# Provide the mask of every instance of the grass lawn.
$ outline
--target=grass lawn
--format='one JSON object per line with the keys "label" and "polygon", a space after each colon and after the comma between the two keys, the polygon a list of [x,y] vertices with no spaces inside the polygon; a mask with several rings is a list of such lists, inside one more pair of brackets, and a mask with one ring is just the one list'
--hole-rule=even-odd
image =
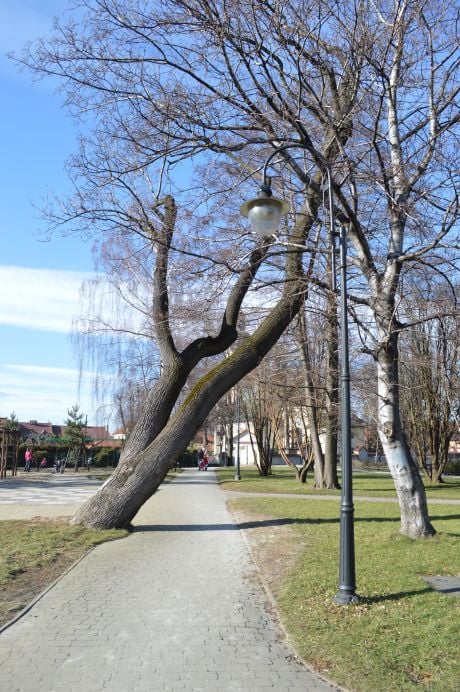
{"label": "grass lawn", "polygon": [[4,624],[23,608],[85,553],[96,544],[126,536],[128,532],[117,530],[107,531],[86,529],[70,525],[63,520],[36,520],[0,521],[0,528],[2,539],[0,545],[0,625]]}
{"label": "grass lawn", "polygon": [[[460,506],[432,505],[431,518],[439,534],[432,539],[413,541],[399,535],[399,506],[393,503],[355,501],[355,528],[357,591],[362,599],[358,605],[338,606],[331,601],[337,591],[339,526],[337,504],[328,502],[311,502],[294,498],[260,497],[255,496],[232,499],[231,504],[239,516],[249,520],[250,531],[276,533],[276,526],[289,526],[293,531],[298,550],[288,562],[275,594],[282,620],[303,659],[338,683],[359,692],[402,691],[419,688],[439,692],[460,690],[460,599],[439,594],[428,587],[420,575],[460,575]],[[284,470],[270,479],[258,479],[248,470],[242,469],[242,482],[225,481],[224,487],[258,490],[271,491],[270,480],[280,492],[290,492],[290,482]],[[380,497],[388,486],[389,478],[357,473],[358,494],[375,494]],[[225,478],[235,470],[227,469],[218,473]]]}
{"label": "grass lawn", "polygon": [[[235,469],[232,467],[219,469],[218,474],[224,489],[247,492],[265,492],[303,494],[323,494],[340,496],[340,490],[313,489],[312,473],[310,473],[306,484],[301,484],[296,481],[294,474],[291,470],[283,466],[274,466],[272,475],[264,478],[259,475],[257,470],[254,466],[242,467],[241,468],[241,481],[234,481]],[[397,497],[392,479],[390,474],[359,471],[353,473],[353,486],[355,495],[363,495],[371,497]],[[445,477],[445,483],[437,485],[426,484],[427,498],[460,499],[460,477]]]}

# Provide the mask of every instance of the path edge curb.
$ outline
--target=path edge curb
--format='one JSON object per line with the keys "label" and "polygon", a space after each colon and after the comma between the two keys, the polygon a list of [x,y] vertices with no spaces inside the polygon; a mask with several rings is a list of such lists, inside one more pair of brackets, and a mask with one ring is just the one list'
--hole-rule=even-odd
{"label": "path edge curb", "polygon": [[101,544],[93,546],[82,555],[73,563],[60,575],[40,593],[36,596],[20,611],[11,619],[1,626],[0,627],[0,634],[1,634],[18,621],[25,615],[51,590],[84,559]]}
{"label": "path edge curb", "polygon": [[[226,498],[227,508],[233,518],[235,525],[241,533],[244,539],[251,561],[255,568],[266,595],[275,614],[277,623],[288,645],[299,662],[312,674],[316,677],[340,692],[353,692],[353,691],[340,685],[317,671],[299,654],[291,636],[287,630],[281,618],[276,600],[256,560],[248,538],[245,529],[238,528],[238,522],[235,514],[229,505],[229,500],[238,498]],[[226,491],[221,488],[222,491],[225,495]]]}

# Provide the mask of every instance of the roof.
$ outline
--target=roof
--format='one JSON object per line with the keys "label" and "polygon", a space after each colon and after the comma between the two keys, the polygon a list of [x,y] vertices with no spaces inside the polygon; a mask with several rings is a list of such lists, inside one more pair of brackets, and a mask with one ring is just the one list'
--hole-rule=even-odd
{"label": "roof", "polygon": [[[19,422],[20,435],[23,437],[31,436],[36,437],[61,437],[65,436],[66,425],[54,425],[49,422],[43,423],[34,420],[27,422]],[[107,429],[103,426],[85,426],[83,430],[86,436],[91,438],[94,440],[106,440],[110,438],[110,435]]]}
{"label": "roof", "polygon": [[104,448],[120,449],[123,444],[123,440],[117,439],[118,440],[110,439],[102,439],[100,440],[95,440],[85,445],[87,449]]}

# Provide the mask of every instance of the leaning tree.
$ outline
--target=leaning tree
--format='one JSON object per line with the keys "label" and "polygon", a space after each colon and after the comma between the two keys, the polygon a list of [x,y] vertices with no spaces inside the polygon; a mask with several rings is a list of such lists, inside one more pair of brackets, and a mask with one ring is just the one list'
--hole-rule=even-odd
{"label": "leaning tree", "polygon": [[[260,360],[300,308],[305,292],[304,269],[305,242],[324,196],[324,171],[331,170],[334,201],[348,225],[352,262],[359,272],[351,298],[361,307],[360,322],[367,330],[366,348],[376,362],[379,396],[378,431],[399,495],[402,533],[414,537],[432,535],[424,489],[404,436],[399,413],[398,337],[403,325],[398,316],[398,303],[404,294],[401,274],[422,263],[444,268],[449,250],[455,247],[457,208],[456,128],[458,124],[458,8],[455,0],[382,0],[340,4],[332,0],[261,3],[244,0],[89,0],[73,22],[57,22],[51,38],[32,45],[22,59],[36,74],[57,76],[69,109],[88,123],[79,152],[71,162],[77,194],[53,214],[56,223],[140,238],[156,254],[152,290],[152,326],[161,356],[162,370],[127,445],[118,472],[76,516],[75,521],[102,526],[124,526],[159,484],[171,461],[218,398]],[[259,170],[266,156],[283,143],[296,145],[280,152],[284,183],[294,214],[273,245],[252,249],[245,235],[232,238],[248,262],[239,265],[227,239],[240,229],[234,214],[236,188],[240,197],[247,193],[249,177]],[[229,299],[220,328],[179,348],[170,328],[171,277],[187,256],[194,279],[194,295],[213,284],[205,279],[218,276],[221,303]],[[236,340],[241,302],[257,273],[258,282],[284,286],[279,299],[229,357],[210,363],[210,372],[193,387],[178,410],[173,411],[178,392],[197,363],[220,355]],[[174,189],[181,215],[169,193]]]}

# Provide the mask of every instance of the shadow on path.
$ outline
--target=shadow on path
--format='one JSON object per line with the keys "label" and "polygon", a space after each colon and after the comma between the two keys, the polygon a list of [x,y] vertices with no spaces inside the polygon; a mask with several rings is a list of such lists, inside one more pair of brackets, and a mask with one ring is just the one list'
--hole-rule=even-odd
{"label": "shadow on path", "polygon": [[[133,526],[133,532],[186,532],[244,530],[256,528],[295,525],[307,525],[338,524],[340,520],[339,516],[331,518],[321,518],[317,519],[299,518],[278,518],[248,521],[232,524],[225,523],[221,524],[212,523],[208,524],[142,524]],[[386,523],[400,523],[400,516],[396,517],[355,517],[355,523],[365,523],[369,522]],[[460,515],[449,515],[445,516],[432,516],[431,519],[442,521],[459,519]]]}

